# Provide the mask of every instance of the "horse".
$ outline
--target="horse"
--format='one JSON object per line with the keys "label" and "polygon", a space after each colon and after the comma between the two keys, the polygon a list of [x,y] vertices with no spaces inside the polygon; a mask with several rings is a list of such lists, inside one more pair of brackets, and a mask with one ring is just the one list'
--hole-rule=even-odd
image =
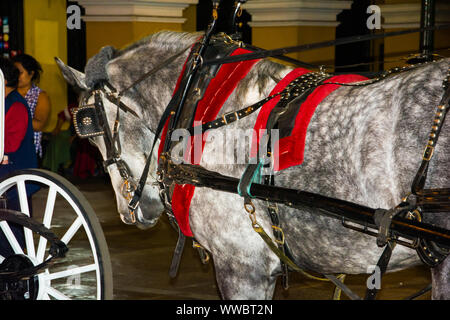
{"label": "horse", "polygon": [[[306,138],[303,163],[277,172],[275,176],[276,185],[307,191],[375,208],[392,208],[410,191],[413,179],[421,162],[435,110],[443,94],[442,83],[450,66],[450,59],[442,59],[392,76],[366,86],[343,86],[328,95],[318,106],[309,124]],[[239,195],[197,187],[191,203],[189,221],[194,238],[212,256],[218,288],[223,299],[272,299],[277,277],[281,274],[280,260],[253,230]],[[373,237],[344,227],[341,222],[308,207],[294,208],[279,204],[280,223],[296,264],[302,268],[322,274],[369,274],[368,266],[375,266],[384,248],[378,247]],[[100,80],[106,80],[119,91],[130,86],[140,77],[163,61],[196,43],[200,34],[164,31],[149,36],[120,50],[107,46],[89,61],[83,73],[57,61],[66,81],[85,92],[83,99],[93,104],[92,90]],[[121,97],[121,101],[136,113],[139,117],[120,111],[121,123],[119,133],[122,160],[128,165],[132,176],[137,180],[141,175],[154,139],[157,125],[172,96],[177,80],[189,53],[188,49],[151,76],[136,84]],[[251,105],[268,96],[274,86],[294,68],[268,59],[259,60],[239,83],[224,104],[221,112],[226,113]],[[258,115],[259,110],[247,117],[216,130],[217,134],[232,135],[225,143],[229,148],[219,148],[214,135],[206,140],[200,166],[239,179],[246,168],[246,163],[224,163],[219,160],[231,155],[235,157],[243,152],[242,145],[233,143],[244,130],[252,130]],[[157,153],[152,152],[152,165],[136,215],[136,225],[144,229],[153,227],[161,217],[164,207],[160,197],[156,173]],[[448,121],[443,128],[430,165],[426,187],[441,188],[450,185],[449,157],[450,131]],[[448,257],[439,265],[431,269],[433,299],[450,299],[450,258]],[[388,272],[398,271],[421,263],[415,251],[403,246],[395,246],[388,268]],[[116,196],[118,212],[125,223],[132,223],[122,189],[123,180],[115,166],[109,166],[108,169]],[[272,224],[266,212],[267,202],[256,200],[254,204],[259,224],[266,230],[272,230]],[[445,212],[423,216],[424,221],[449,229],[450,220]],[[113,127],[118,110],[116,105],[101,95],[109,125]],[[90,141],[96,145],[106,160],[108,155],[102,137],[92,137]]]}

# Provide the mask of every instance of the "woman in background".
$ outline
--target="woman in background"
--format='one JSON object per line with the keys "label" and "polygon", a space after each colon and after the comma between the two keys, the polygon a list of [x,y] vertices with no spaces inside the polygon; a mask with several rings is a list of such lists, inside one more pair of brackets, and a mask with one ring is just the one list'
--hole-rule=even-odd
{"label": "woman in background", "polygon": [[[0,69],[3,73],[5,78],[5,148],[5,155],[0,164],[0,179],[17,170],[37,167],[37,158],[33,141],[33,134],[31,114],[28,108],[26,100],[16,91],[19,76],[19,72],[12,62],[0,56]],[[7,203],[7,208],[16,211],[21,211],[21,207],[16,188],[12,188],[6,193]],[[0,228],[0,256],[7,257],[14,253]],[[11,229],[23,249],[25,243],[23,227],[13,223],[9,223]],[[27,191],[29,211],[32,216],[31,195],[38,190],[36,186],[29,188],[27,185]]]}
{"label": "woman in background", "polygon": [[32,56],[25,54],[20,54],[12,59],[20,73],[17,91],[24,97],[28,104],[32,117],[32,124],[34,132],[34,141],[39,161],[41,164],[42,156],[42,131],[46,124],[50,114],[51,106],[50,99],[46,92],[37,86],[39,82],[41,74],[43,71],[38,61],[35,60]]}

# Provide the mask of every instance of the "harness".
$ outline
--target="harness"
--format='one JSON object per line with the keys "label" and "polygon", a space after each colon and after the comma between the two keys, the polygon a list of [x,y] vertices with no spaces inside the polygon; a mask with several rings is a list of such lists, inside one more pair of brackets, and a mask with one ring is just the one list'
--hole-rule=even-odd
{"label": "harness", "polygon": [[[123,196],[129,200],[129,209],[134,222],[134,214],[148,176],[151,160],[157,140],[161,136],[159,163],[157,174],[160,196],[171,224],[178,230],[179,236],[169,274],[174,277],[177,272],[186,237],[181,230],[173,213],[172,200],[175,185],[186,184],[240,194],[244,199],[244,207],[248,214],[254,229],[280,259],[283,273],[283,285],[287,288],[287,275],[289,270],[304,272],[295,263],[281,227],[277,204],[284,204],[292,207],[307,206],[321,209],[327,214],[340,220],[345,227],[377,237],[377,245],[386,247],[378,263],[382,272],[386,270],[393,249],[397,243],[414,248],[423,262],[432,267],[442,262],[450,252],[450,231],[423,223],[421,218],[425,212],[450,211],[450,188],[438,189],[424,189],[428,168],[446,115],[450,107],[449,74],[443,83],[445,93],[438,107],[428,142],[425,148],[422,162],[414,180],[411,193],[396,207],[389,209],[375,209],[302,191],[276,187],[273,175],[266,176],[261,182],[258,178],[264,165],[261,158],[254,164],[249,164],[240,179],[231,178],[195,165],[184,164],[176,165],[170,157],[171,143],[169,138],[176,128],[186,128],[189,133],[194,134],[198,128],[203,131],[222,127],[248,116],[276,97],[280,98],[268,118],[266,129],[274,128],[295,100],[304,100],[316,88],[332,76],[322,71],[294,79],[286,88],[250,106],[221,116],[216,119],[194,126],[194,119],[201,96],[197,92],[204,92],[221,63],[237,62],[269,55],[269,52],[232,57],[230,47],[225,45],[225,50],[212,50],[217,42],[212,35],[216,23],[218,0],[213,9],[213,20],[204,37],[192,48],[176,91],[163,114],[156,130],[154,141],[143,172],[138,182],[130,173],[130,169],[122,159],[119,135],[120,111],[129,112],[139,118],[135,112],[120,101],[122,94],[176,59],[189,48],[183,50],[162,63],[120,92],[107,82],[99,83],[89,95],[94,95],[95,101],[93,105],[84,104],[74,112],[75,129],[80,137],[103,136],[107,151],[107,159],[104,163],[105,167],[115,164],[123,180]],[[272,229],[275,241],[265,232],[256,219],[255,210],[252,199],[268,200],[268,214],[272,222]],[[419,65],[392,69],[376,78],[359,83],[349,83],[327,82],[344,86],[364,86],[380,81],[393,74],[409,70]],[[102,100],[102,94],[117,107],[114,129],[109,128]],[[257,142],[260,148],[267,143],[267,159],[272,157],[270,134],[266,140]],[[194,241],[194,246],[199,248],[203,263],[208,260],[208,254]],[[225,44],[234,45],[233,49],[243,45],[226,36]],[[374,299],[376,290],[366,292],[366,299]],[[331,275],[325,276],[336,284],[341,281]],[[413,240],[410,244],[398,238],[403,237]],[[351,291],[341,284],[343,290],[352,295]],[[360,224],[363,228],[355,227],[352,223]],[[379,230],[375,234],[370,228]]]}
{"label": "harness", "polygon": [[[280,193],[291,191],[280,188],[268,187],[274,185],[273,176],[265,177],[264,193],[261,186],[259,194],[254,193],[252,187],[257,185],[256,181],[261,167],[261,160],[254,164],[249,164],[238,183],[231,178],[194,166],[177,166],[172,164],[169,158],[164,158],[159,170],[160,178],[166,186],[173,182],[191,184],[229,192],[237,192],[245,198],[244,207],[248,213],[254,229],[281,260],[283,270],[289,268],[296,271],[301,271],[294,262],[282,230],[279,225],[278,207],[272,203],[267,208],[272,221],[275,243],[256,221],[255,208],[251,199],[256,198],[286,204],[295,207],[295,199],[299,203],[317,207],[317,203],[325,203],[319,206],[323,209],[339,212],[344,226],[358,231],[377,236],[377,244],[381,247],[386,246],[378,264],[383,275],[386,270],[392,251],[397,243],[416,249],[421,260],[431,267],[437,266],[448,256],[450,245],[450,234],[447,230],[428,225],[422,224],[422,212],[439,212],[449,210],[449,189],[423,189],[426,176],[426,171],[449,106],[448,76],[444,81],[445,94],[438,107],[430,135],[430,140],[425,149],[422,164],[416,176],[415,181],[422,181],[419,188],[414,181],[412,188],[414,192],[403,200],[401,204],[391,209],[370,209],[356,206],[350,203],[344,203],[325,197],[317,197],[317,201],[298,200],[299,190],[293,190],[297,194],[288,200]],[[315,76],[311,76],[308,80],[299,84],[297,80],[280,93],[281,99],[269,117],[267,128],[273,128],[283,113],[287,111],[286,106],[295,99],[300,99],[310,93],[312,88],[322,85],[329,75],[322,74]],[[228,114],[208,123],[202,124],[202,128],[221,127],[244,117],[244,109],[236,111],[231,119]],[[353,86],[365,86],[382,80],[392,74],[407,71],[419,65],[394,69],[377,78],[360,83],[348,84],[329,82],[335,84]],[[354,216],[349,219],[366,225],[363,229],[357,228],[349,224],[344,217],[353,216],[345,211],[359,211],[359,215],[370,215],[364,218]],[[411,244],[398,239],[400,235],[405,236],[405,230],[401,230],[405,221],[411,222],[414,227],[409,231],[409,238],[415,239]],[[260,102],[247,108],[249,114],[258,109],[264,103]],[[366,299],[374,299],[377,291],[374,289],[367,292]],[[431,232],[420,235],[419,230],[423,225]],[[369,226],[378,229],[378,233],[372,233],[367,230]],[[276,189],[278,193],[279,199],[274,194]],[[263,100],[273,99],[273,95]],[[267,157],[271,157],[270,148]],[[192,128],[187,129],[192,132]]]}

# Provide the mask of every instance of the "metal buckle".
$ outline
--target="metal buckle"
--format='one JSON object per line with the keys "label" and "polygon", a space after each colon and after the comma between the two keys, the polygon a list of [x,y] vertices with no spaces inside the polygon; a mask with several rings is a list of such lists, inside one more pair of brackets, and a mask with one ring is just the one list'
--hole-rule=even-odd
{"label": "metal buckle", "polygon": [[133,199],[132,198],[128,205],[128,209],[132,212],[134,213],[134,212],[137,208],[139,206],[139,202],[138,200],[134,206],[131,204]]}
{"label": "metal buckle", "polygon": [[131,201],[137,188],[136,184],[131,180],[127,179],[125,179],[121,187],[121,191],[122,195],[126,200]]}
{"label": "metal buckle", "polygon": [[257,223],[256,216],[255,211],[256,211],[255,207],[251,200],[248,200],[248,203],[246,200],[244,203],[244,208],[247,212],[252,223],[252,226],[254,229],[260,227],[258,221]]}
{"label": "metal buckle", "polygon": [[236,119],[237,120],[233,120],[235,121],[239,120],[238,112],[236,111],[232,111],[234,112],[230,112],[223,115],[222,118],[225,125],[227,125],[230,123],[227,121],[227,117],[230,115],[233,115],[234,113],[234,115]]}
{"label": "metal buckle", "polygon": [[285,236],[283,231],[280,227],[273,225],[272,224],[272,229],[279,232],[281,235],[281,240],[279,240],[275,238],[274,241],[279,244],[282,245],[284,245],[285,241]]}
{"label": "metal buckle", "polygon": [[426,161],[430,161],[433,155],[434,151],[434,147],[430,145],[427,145],[424,151],[423,156],[423,160]]}
{"label": "metal buckle", "polygon": [[193,64],[193,68],[196,68],[198,63],[199,68],[200,67],[202,67],[203,63],[203,57],[198,53],[193,53],[194,58],[195,57],[198,57],[199,62],[197,62],[197,59],[194,59]]}

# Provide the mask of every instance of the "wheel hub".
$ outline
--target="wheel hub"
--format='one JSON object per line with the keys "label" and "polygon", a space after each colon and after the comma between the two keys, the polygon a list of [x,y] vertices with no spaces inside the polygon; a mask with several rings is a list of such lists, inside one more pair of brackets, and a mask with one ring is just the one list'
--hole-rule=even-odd
{"label": "wheel hub", "polygon": [[36,274],[19,279],[15,279],[15,277],[8,277],[7,273],[19,272],[25,270],[34,266],[30,259],[26,255],[17,254],[7,257],[0,265],[0,300],[36,300],[39,288],[38,281],[38,277]]}

